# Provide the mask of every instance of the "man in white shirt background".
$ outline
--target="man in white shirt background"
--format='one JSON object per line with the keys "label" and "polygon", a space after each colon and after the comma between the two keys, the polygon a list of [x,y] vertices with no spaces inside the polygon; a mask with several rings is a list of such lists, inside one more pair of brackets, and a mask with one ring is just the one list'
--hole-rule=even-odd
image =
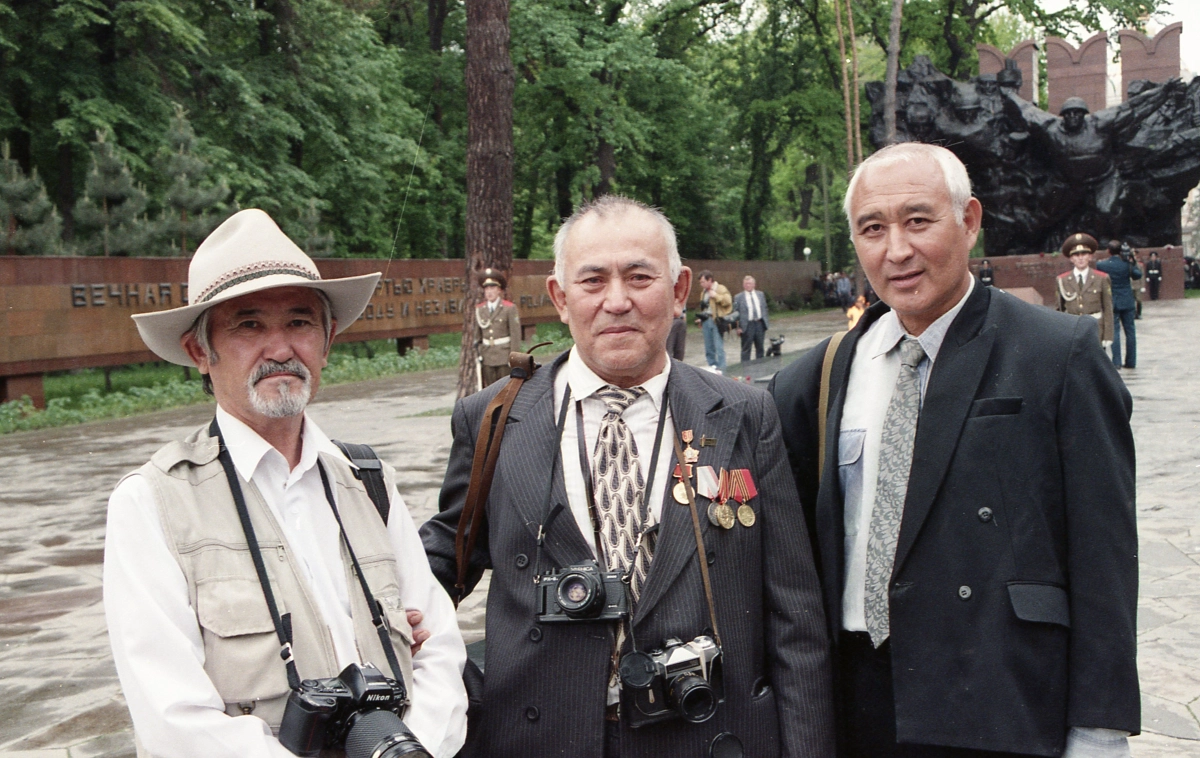
{"label": "man in white shirt background", "polygon": [[766,331],[769,327],[765,294],[757,290],[755,277],[747,275],[743,280],[743,290],[734,299],[734,308],[738,314],[738,331],[741,338],[741,359],[744,363],[750,359],[751,348],[753,345],[756,359],[762,359],[764,351],[764,339]]}
{"label": "man in white shirt background", "polygon": [[290,756],[277,737],[289,695],[305,680],[330,679],[352,664],[371,665],[403,685],[411,705],[399,712],[406,728],[436,758],[452,757],[464,742],[466,701],[461,678],[465,652],[450,600],[432,577],[411,517],[395,488],[394,470],[382,464],[390,508],[386,526],[352,464],[304,412],[317,389],[333,336],[354,322],[372,295],[379,274],[323,281],[313,262],[260,210],[246,210],[232,216],[198,248],[189,270],[189,306],[135,316],[143,341],[163,359],[198,368],[218,403],[213,423],[160,450],[144,467],[123,479],[110,498],[104,569],[105,611],[117,670],[132,717],[140,756]]}
{"label": "man in white shirt background", "polygon": [[880,150],[859,166],[847,190],[846,211],[860,264],[881,299],[835,348],[829,340],[777,374],[772,385],[792,466],[812,530],[834,644],[841,758],[994,758],[1029,755],[1104,758],[1129,756],[1127,737],[1141,728],[1136,658],[1137,546],[1131,397],[1098,343],[1094,320],[1055,313],[977,283],[967,267],[983,216],[962,163],[945,148],[908,142]]}

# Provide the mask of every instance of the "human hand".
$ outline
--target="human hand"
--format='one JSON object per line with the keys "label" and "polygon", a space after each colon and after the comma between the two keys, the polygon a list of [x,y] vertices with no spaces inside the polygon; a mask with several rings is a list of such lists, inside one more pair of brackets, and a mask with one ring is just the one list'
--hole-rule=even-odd
{"label": "human hand", "polygon": [[415,609],[407,609],[406,612],[407,621],[412,629],[412,641],[411,654],[415,657],[425,642],[430,638],[431,634],[428,630],[417,628],[423,620],[423,613]]}
{"label": "human hand", "polygon": [[1112,344],[1112,340],[1102,340],[1101,343],[1102,348],[1105,349],[1109,348]]}

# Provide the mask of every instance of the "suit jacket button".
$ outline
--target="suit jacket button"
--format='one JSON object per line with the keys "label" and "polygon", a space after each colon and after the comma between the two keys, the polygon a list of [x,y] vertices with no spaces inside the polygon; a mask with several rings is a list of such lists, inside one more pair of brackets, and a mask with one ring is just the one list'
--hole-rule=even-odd
{"label": "suit jacket button", "polygon": [[529,563],[529,559],[527,555],[522,553],[515,556],[515,565],[517,569],[523,569],[527,567]]}
{"label": "suit jacket button", "polygon": [[532,627],[529,632],[529,639],[533,642],[538,642],[542,639],[543,633],[540,627]]}
{"label": "suit jacket button", "polygon": [[985,523],[990,522],[993,516],[993,510],[988,507],[983,507],[978,510],[978,517],[980,521]]}
{"label": "suit jacket button", "polygon": [[967,600],[972,596],[972,590],[968,585],[964,585],[959,588],[958,592],[959,596],[962,600]]}
{"label": "suit jacket button", "polygon": [[525,711],[525,715],[527,719],[531,722],[536,722],[540,717],[540,713],[539,709],[535,706],[529,706]]}

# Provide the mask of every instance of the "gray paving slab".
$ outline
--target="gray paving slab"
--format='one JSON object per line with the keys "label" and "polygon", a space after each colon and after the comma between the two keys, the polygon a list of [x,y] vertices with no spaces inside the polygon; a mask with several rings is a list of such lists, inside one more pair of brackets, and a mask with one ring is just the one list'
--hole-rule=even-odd
{"label": "gray paving slab", "polygon": [[[208,420],[212,408],[200,406],[105,422],[0,437],[0,686],[0,756],[7,758],[123,758],[134,755],[130,725],[108,650],[100,591],[106,497],[121,476],[144,463],[159,446]],[[1139,368],[1123,374],[1135,399],[1134,430],[1139,452],[1139,514],[1141,579],[1139,661],[1143,691],[1144,734],[1131,742],[1135,758],[1170,758],[1200,755],[1200,530],[1196,493],[1200,485],[1200,380],[1196,369],[1200,330],[1200,300],[1149,303],[1139,324]],[[400,489],[418,524],[436,512],[437,491],[450,447],[449,414],[453,404],[454,372],[442,371],[326,388],[310,412],[333,437],[370,443],[403,473]],[[802,317],[777,318],[768,335],[784,334],[788,354],[807,349],[845,324],[839,313],[833,311]],[[460,608],[460,623],[468,641],[482,636],[486,581]],[[703,365],[703,343],[698,327],[688,331],[688,363]],[[730,363],[739,361],[736,335],[725,342]]]}

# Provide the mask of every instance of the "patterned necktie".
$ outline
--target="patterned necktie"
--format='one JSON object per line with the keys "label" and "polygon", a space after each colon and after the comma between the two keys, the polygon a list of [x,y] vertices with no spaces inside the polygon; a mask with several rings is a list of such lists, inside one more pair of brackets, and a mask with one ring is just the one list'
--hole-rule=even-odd
{"label": "patterned necktie", "polygon": [[866,559],[864,606],[866,626],[874,646],[878,648],[889,637],[889,612],[888,589],[892,573],[913,455],[913,450],[920,405],[920,387],[917,366],[926,355],[917,338],[905,337],[900,345],[900,369],[895,388],[883,423],[876,497],[871,517]]}
{"label": "patterned necktie", "polygon": [[606,404],[606,412],[602,420],[593,457],[594,483],[594,498],[598,514],[603,555],[608,571],[627,573],[632,564],[631,588],[634,601],[638,599],[646,577],[652,546],[647,542],[635,553],[636,540],[642,531],[643,517],[641,506],[644,499],[645,485],[638,459],[637,447],[633,435],[621,415],[629,406],[647,391],[642,388],[623,389],[612,385],[606,385],[593,394]]}

